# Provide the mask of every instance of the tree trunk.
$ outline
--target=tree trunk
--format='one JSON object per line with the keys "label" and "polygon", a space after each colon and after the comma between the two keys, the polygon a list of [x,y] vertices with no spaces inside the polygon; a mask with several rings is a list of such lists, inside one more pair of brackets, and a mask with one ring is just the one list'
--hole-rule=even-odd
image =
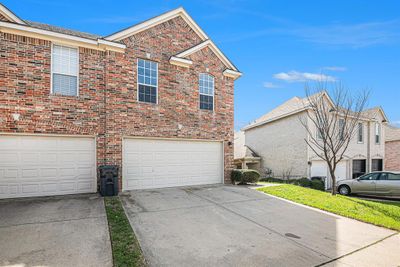
{"label": "tree trunk", "polygon": [[336,177],[334,171],[331,171],[330,175],[331,173],[332,183],[332,187],[331,191],[332,195],[336,195],[337,191],[336,193]]}

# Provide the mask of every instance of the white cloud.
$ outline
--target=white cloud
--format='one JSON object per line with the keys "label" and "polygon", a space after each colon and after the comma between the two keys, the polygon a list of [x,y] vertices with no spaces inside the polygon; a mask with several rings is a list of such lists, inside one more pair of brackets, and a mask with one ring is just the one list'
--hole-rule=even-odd
{"label": "white cloud", "polygon": [[337,23],[328,25],[303,27],[294,28],[290,33],[310,42],[323,45],[336,46],[346,46],[354,48],[358,48],[382,44],[398,43],[400,39],[400,33],[397,31],[400,24],[400,20],[391,20],[393,21],[370,22],[355,24],[343,24]]}
{"label": "white cloud", "polygon": [[337,80],[335,77],[323,74],[312,73],[304,72],[292,71],[288,71],[290,72],[284,72],[278,73],[273,75],[273,77],[277,79],[282,80],[289,82],[298,82],[313,81],[332,82]]}
{"label": "white cloud", "polygon": [[347,68],[346,67],[334,66],[328,66],[321,68],[324,70],[333,71],[342,72],[347,70]]}
{"label": "white cloud", "polygon": [[391,124],[396,125],[394,126],[400,127],[400,120],[396,121],[392,121]]}
{"label": "white cloud", "polygon": [[279,88],[282,87],[271,82],[264,82],[263,85],[264,88]]}

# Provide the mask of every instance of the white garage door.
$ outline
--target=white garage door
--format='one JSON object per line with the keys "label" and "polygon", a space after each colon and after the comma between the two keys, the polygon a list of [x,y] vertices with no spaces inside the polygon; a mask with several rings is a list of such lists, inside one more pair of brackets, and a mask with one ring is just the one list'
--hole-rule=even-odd
{"label": "white garage door", "polygon": [[158,188],[180,186],[208,184],[222,183],[223,179],[223,155],[221,142],[192,141],[178,140],[144,139],[124,139],[123,146],[123,190]]}
{"label": "white garage door", "polygon": [[[312,161],[311,170],[311,177],[316,176],[320,176],[327,177],[326,183],[327,182],[326,186],[327,188],[331,188],[331,184],[332,184],[327,165],[324,161]],[[343,180],[347,179],[347,161],[342,161],[337,164],[335,172],[336,180],[337,181]]]}
{"label": "white garage door", "polygon": [[311,177],[318,176],[323,177],[327,177],[328,175],[328,171],[326,163],[323,161],[312,161],[311,168]]}
{"label": "white garage door", "polygon": [[95,138],[89,138],[53,137],[37,136],[0,136],[0,198],[59,195],[79,193],[96,192]]}

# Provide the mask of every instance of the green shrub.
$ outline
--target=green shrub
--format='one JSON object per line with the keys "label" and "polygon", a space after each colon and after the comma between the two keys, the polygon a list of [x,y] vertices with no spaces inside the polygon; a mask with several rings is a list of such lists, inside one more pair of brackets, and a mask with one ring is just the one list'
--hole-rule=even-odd
{"label": "green shrub", "polygon": [[298,185],[304,187],[310,187],[312,182],[307,178],[302,178],[298,179],[294,181],[293,182],[294,185]]}
{"label": "green shrub", "polygon": [[233,171],[232,169],[231,176],[231,180],[232,184],[236,184],[234,183],[239,182],[241,181],[242,173],[240,169],[234,169]]}
{"label": "green shrub", "polygon": [[260,181],[263,182],[279,183],[283,183],[284,181],[281,179],[276,178],[272,177],[268,177],[264,178],[261,178]]}
{"label": "green shrub", "polygon": [[325,190],[325,185],[323,181],[319,180],[312,180],[310,186],[310,188],[323,191]]}
{"label": "green shrub", "polygon": [[236,169],[232,171],[231,176],[232,183],[234,184],[237,182],[241,184],[254,183],[258,182],[259,178],[260,178],[260,174],[258,171],[250,169]]}

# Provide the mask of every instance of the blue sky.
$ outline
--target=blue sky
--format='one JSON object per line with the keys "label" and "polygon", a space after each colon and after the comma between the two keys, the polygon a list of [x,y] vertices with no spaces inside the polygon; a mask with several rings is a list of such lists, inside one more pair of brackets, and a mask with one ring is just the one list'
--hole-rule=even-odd
{"label": "blue sky", "polygon": [[322,74],[328,80],[339,80],[353,92],[367,88],[371,92],[369,106],[381,105],[392,123],[400,125],[400,1],[333,0],[329,1],[280,1],[217,0],[167,1],[156,0],[148,1],[89,1],[14,0],[2,2],[22,18],[88,32],[106,35],[182,5],[210,37],[244,74],[235,84],[235,129],[240,128],[293,96],[304,96],[304,82],[320,78]]}

